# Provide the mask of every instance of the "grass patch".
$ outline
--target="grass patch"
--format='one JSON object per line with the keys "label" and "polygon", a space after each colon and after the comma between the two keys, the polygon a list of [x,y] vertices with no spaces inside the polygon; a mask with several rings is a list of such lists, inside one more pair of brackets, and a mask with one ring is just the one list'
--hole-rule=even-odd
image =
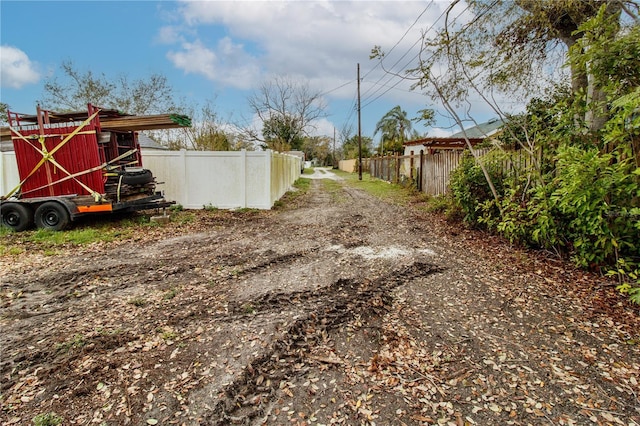
{"label": "grass patch", "polygon": [[4,226],[0,226],[0,237],[3,237],[9,235],[13,235],[17,233],[10,228]]}
{"label": "grass patch", "polygon": [[334,170],[335,174],[343,178],[346,183],[352,187],[359,188],[376,197],[387,202],[399,205],[406,205],[415,202],[417,192],[411,188],[396,184],[389,183],[380,179],[372,178],[368,173],[364,173],[361,182],[357,173],[350,173],[338,170]]}
{"label": "grass patch", "polygon": [[299,191],[307,192],[310,188],[311,184],[311,179],[307,178],[303,178],[301,177],[296,180],[293,185]]}
{"label": "grass patch", "polygon": [[324,191],[326,191],[331,197],[333,201],[338,203],[347,201],[344,196],[343,187],[341,183],[335,180],[329,179],[323,179],[320,181]]}
{"label": "grass patch", "polygon": [[181,225],[192,223],[195,221],[196,217],[194,213],[188,212],[179,212],[181,213],[174,214],[172,217],[172,222],[174,222]]}
{"label": "grass patch", "polygon": [[88,228],[74,229],[62,232],[58,231],[40,230],[33,232],[27,241],[38,243],[46,243],[52,245],[62,245],[66,244],[77,245],[84,245],[100,241],[109,242],[114,240],[113,232],[104,232],[107,230],[100,228]]}
{"label": "grass patch", "polygon": [[175,331],[168,329],[164,329],[161,334],[161,338],[166,341],[167,340],[172,340],[172,341],[176,340],[179,336]]}
{"label": "grass patch", "polygon": [[277,200],[274,204],[273,209],[278,210],[286,207],[289,205],[295,206],[298,199],[308,193],[310,189],[311,185],[311,179],[301,177],[294,182],[293,186],[295,190],[288,191],[281,199]]}
{"label": "grass patch", "polygon": [[63,343],[57,344],[55,348],[57,352],[67,353],[73,349],[81,348],[86,345],[86,341],[83,335],[75,335],[73,338]]}
{"label": "grass patch", "polygon": [[246,314],[254,314],[256,310],[256,308],[250,303],[244,303],[241,308],[243,313]]}
{"label": "grass patch", "polygon": [[146,305],[147,303],[146,299],[145,299],[142,297],[136,297],[134,298],[129,300],[128,303],[134,306],[138,307],[142,307]]}
{"label": "grass patch", "polygon": [[96,329],[96,332],[102,336],[113,336],[121,334],[124,331],[120,328],[110,329],[100,327]]}
{"label": "grass patch", "polygon": [[260,210],[255,208],[251,208],[245,207],[243,208],[239,208],[235,210],[234,211],[238,213],[247,214],[256,214],[260,212]]}
{"label": "grass patch", "polygon": [[25,249],[24,249],[20,247],[10,246],[0,245],[0,256],[4,255],[15,256],[19,255],[25,252]]}
{"label": "grass patch", "polygon": [[302,174],[305,175],[311,175],[315,173],[314,168],[305,168]]}
{"label": "grass patch", "polygon": [[19,232],[8,231],[4,228],[0,228],[0,235],[4,237],[3,243],[0,247],[0,256],[7,255],[18,255],[28,251],[42,251],[45,256],[52,256],[58,254],[57,247],[70,246],[82,246],[100,242],[111,242],[131,238],[136,228],[140,228],[140,224],[128,219],[105,224],[104,223],[80,222],[74,229],[62,231],[53,231],[41,229]]}
{"label": "grass patch", "polygon": [[62,424],[63,419],[55,413],[51,412],[52,413],[37,414],[32,420],[34,426],[57,426]]}
{"label": "grass patch", "polygon": [[179,293],[180,289],[175,287],[173,287],[165,292],[163,295],[163,299],[166,300],[170,300],[172,299]]}

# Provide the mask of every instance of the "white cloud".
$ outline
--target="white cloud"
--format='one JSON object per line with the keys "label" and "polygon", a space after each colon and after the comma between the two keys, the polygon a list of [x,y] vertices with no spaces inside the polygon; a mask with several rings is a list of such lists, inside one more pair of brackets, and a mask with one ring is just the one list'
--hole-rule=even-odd
{"label": "white cloud", "polygon": [[339,136],[339,129],[336,129],[334,124],[326,118],[323,118],[316,120],[312,123],[313,129],[311,129],[311,136],[327,136],[332,137],[335,129],[337,139]]}
{"label": "white cloud", "polygon": [[188,74],[200,74],[211,80],[239,89],[249,89],[259,77],[260,68],[256,60],[248,55],[243,49],[243,45],[233,43],[230,38],[224,36],[213,49],[205,46],[199,39],[192,43],[186,42],[182,43],[180,51],[170,51],[167,56],[177,68],[184,70]]}
{"label": "white cloud", "polygon": [[[234,41],[241,40],[245,47],[244,51],[250,58],[263,64],[265,75],[301,75],[317,90],[330,90],[339,86],[347,79],[355,80],[356,63],[360,62],[363,75],[377,64],[369,59],[370,50],[376,45],[381,45],[388,50],[398,43],[389,59],[390,66],[403,54],[410,52],[396,67],[404,67],[415,58],[419,44],[415,44],[420,36],[420,30],[431,25],[446,5],[434,2],[415,26],[410,27],[429,3],[414,1],[371,1],[363,2],[329,1],[184,1],[179,8],[185,25],[196,28],[201,39],[205,38],[205,33],[213,28],[224,27],[225,35]],[[366,77],[371,81],[376,82],[382,74],[382,69],[378,68]],[[353,88],[349,91],[338,91],[331,96],[352,97]],[[218,81],[222,76],[218,73],[214,78]]]}
{"label": "white cloud", "polygon": [[[217,1],[183,0],[176,15],[181,17],[181,37],[191,42],[184,44],[182,49],[170,55],[174,63],[186,72],[201,74],[219,85],[250,90],[276,75],[285,75],[308,85],[312,91],[327,92],[327,101],[336,100],[351,101],[356,95],[356,63],[360,64],[362,82],[361,95],[363,111],[369,117],[380,117],[393,106],[400,105],[411,113],[425,107],[440,110],[438,125],[441,129],[425,129],[430,135],[445,136],[454,131],[445,128],[451,121],[437,99],[431,99],[419,90],[411,91],[410,87],[415,81],[400,78],[406,70],[417,66],[423,32],[433,37],[441,24],[444,10],[449,6],[449,2],[397,1],[345,1],[319,0],[297,1]],[[469,101],[473,107],[462,106],[462,114],[469,111],[481,121],[496,115],[477,97],[473,95]],[[473,17],[465,2],[461,2],[452,14],[459,26]],[[384,68],[378,65],[378,61],[368,59],[373,46],[381,46],[385,53]],[[328,120],[318,126],[317,134],[332,134],[333,124]],[[509,109],[516,102],[512,99],[504,106]],[[450,72],[447,68],[436,70],[436,74]]]}
{"label": "white cloud", "polygon": [[177,42],[185,42],[184,38],[181,34],[182,30],[180,27],[172,26],[165,26],[160,28],[156,37],[156,42],[164,44],[173,44]]}
{"label": "white cloud", "polygon": [[19,89],[26,85],[36,83],[40,80],[40,75],[36,69],[36,64],[32,63],[26,53],[15,47],[3,45],[0,48],[0,82],[3,87],[7,87]]}

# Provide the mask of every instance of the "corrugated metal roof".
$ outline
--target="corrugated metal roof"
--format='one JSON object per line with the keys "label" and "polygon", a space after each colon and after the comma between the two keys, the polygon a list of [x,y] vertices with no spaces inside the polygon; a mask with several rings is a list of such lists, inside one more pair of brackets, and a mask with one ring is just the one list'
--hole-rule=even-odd
{"label": "corrugated metal roof", "polygon": [[[502,119],[494,118],[484,123],[481,123],[472,127],[465,129],[466,136],[469,138],[485,138],[491,136],[496,133],[499,129],[505,123]],[[461,131],[449,136],[452,138],[463,138],[464,136],[463,132]]]}

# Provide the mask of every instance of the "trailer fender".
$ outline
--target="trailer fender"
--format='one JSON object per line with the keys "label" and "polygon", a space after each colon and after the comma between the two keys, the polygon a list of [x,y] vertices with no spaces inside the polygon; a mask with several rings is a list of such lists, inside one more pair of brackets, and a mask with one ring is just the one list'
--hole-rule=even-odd
{"label": "trailer fender", "polygon": [[71,220],[73,221],[74,220],[79,216],[81,212],[79,211],[78,207],[72,200],[72,199],[64,197],[59,197],[61,198],[56,198],[55,201],[60,203],[67,211]]}

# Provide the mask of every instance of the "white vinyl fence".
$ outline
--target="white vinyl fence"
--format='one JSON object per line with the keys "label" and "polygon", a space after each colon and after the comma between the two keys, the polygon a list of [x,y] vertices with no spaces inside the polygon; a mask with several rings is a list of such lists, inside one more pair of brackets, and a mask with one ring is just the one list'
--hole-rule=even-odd
{"label": "white vinyl fence", "polygon": [[2,196],[6,195],[17,186],[20,182],[16,159],[14,151],[6,152],[0,151],[0,195]]}
{"label": "white vinyl fence", "polygon": [[[152,171],[158,183],[157,189],[163,191],[167,200],[172,200],[188,209],[200,209],[207,205],[223,209],[246,208],[270,209],[278,199],[286,193],[300,176],[300,158],[271,151],[232,151],[228,152],[198,151],[164,151],[142,150],[142,159],[144,167]],[[19,183],[15,154],[11,152],[0,152],[0,194],[5,195]]]}

